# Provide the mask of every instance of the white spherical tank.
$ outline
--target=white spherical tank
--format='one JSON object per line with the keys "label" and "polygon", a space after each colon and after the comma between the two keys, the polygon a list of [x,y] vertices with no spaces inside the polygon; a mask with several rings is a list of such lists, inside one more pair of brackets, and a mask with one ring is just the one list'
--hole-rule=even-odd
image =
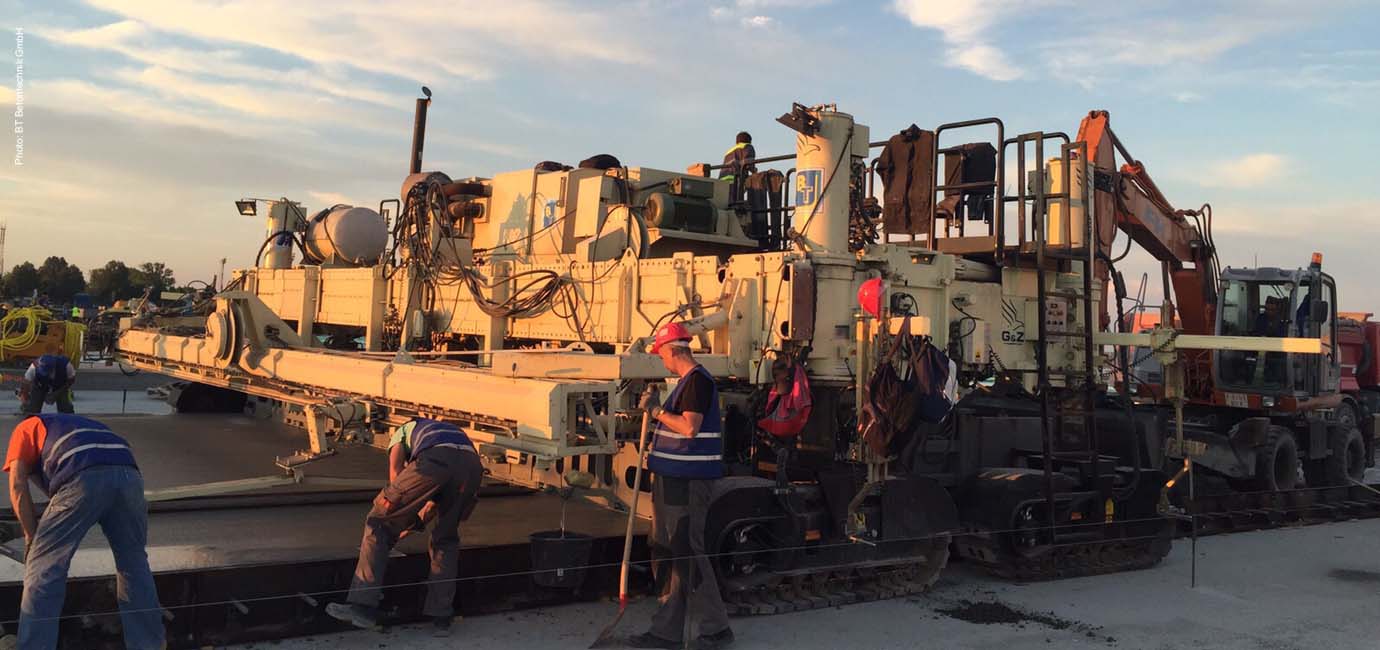
{"label": "white spherical tank", "polygon": [[361,266],[375,263],[383,253],[387,244],[388,234],[386,221],[379,213],[368,208],[342,205],[320,212],[311,219],[304,240],[304,247],[314,262],[326,265],[346,265]]}

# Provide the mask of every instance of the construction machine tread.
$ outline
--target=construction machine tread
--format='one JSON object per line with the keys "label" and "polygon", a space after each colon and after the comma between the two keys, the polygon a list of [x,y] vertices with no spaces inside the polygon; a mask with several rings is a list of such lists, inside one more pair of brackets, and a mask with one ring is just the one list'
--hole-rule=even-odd
{"label": "construction machine tread", "polygon": [[724,598],[727,611],[732,616],[768,615],[833,607],[920,594],[928,590],[937,580],[949,558],[949,541],[947,537],[935,541],[934,548],[925,561],[890,566],[849,569],[831,568],[804,575],[796,575],[778,581],[762,582],[745,589],[729,589]]}
{"label": "construction machine tread", "polygon": [[1228,493],[1200,496],[1184,505],[1184,517],[1179,519],[1178,534],[1185,537],[1195,533],[1200,536],[1291,526],[1308,525],[1351,519],[1380,517],[1380,493],[1369,486],[1352,484],[1348,485],[1296,489],[1285,492]]}
{"label": "construction machine tread", "polygon": [[1069,578],[1145,569],[1157,565],[1168,554],[1172,541],[1172,528],[1167,524],[1161,533],[1147,538],[1115,539],[1075,544],[1044,547],[1037,553],[1014,553],[1004,547],[1001,535],[964,536],[957,541],[965,558],[989,558],[974,562],[988,572],[1005,579],[1023,581],[1037,581]]}

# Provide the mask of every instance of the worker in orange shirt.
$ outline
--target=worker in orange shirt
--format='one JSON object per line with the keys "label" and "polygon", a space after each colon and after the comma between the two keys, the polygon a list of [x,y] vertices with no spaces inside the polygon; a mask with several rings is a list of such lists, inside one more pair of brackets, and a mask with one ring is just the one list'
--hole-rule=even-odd
{"label": "worker in orange shirt", "polygon": [[[89,529],[98,523],[114,554],[117,584],[116,595],[123,625],[125,647],[131,650],[160,650],[166,646],[162,614],[147,557],[147,505],[143,491],[143,481],[128,443],[99,421],[77,415],[60,413],[28,416],[12,432],[3,470],[9,473],[10,498],[26,542],[25,579],[19,616],[18,647],[22,650],[53,650],[57,648],[59,627],[71,559]],[[50,496],[41,517],[36,516],[30,483]]]}

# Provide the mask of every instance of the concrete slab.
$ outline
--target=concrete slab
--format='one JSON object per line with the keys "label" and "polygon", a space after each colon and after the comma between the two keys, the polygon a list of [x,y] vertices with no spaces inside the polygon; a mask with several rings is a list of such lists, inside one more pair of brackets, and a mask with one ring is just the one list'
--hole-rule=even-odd
{"label": "concrete slab", "polygon": [[[1374,541],[1380,534],[1380,520],[1361,521],[1212,537],[1199,541],[1199,584],[1190,588],[1190,543],[1180,541],[1162,566],[1146,571],[1022,585],[1001,582],[955,564],[931,594],[921,597],[769,617],[735,619],[736,648],[790,648],[794,650],[861,648],[872,650],[923,648],[986,649],[1104,648],[1162,650],[1183,648],[1299,650],[1319,648],[1380,648],[1380,617],[1373,616],[1376,588],[1380,583],[1380,558],[1374,551]],[[453,633],[466,647],[572,649],[585,648],[616,613],[616,604],[577,605],[465,619]],[[374,650],[378,649],[439,650],[456,647],[457,640],[435,640],[424,627],[412,626],[384,633],[356,632],[239,646],[233,650]],[[624,617],[623,630],[628,634],[644,631],[654,603],[644,598]]]}

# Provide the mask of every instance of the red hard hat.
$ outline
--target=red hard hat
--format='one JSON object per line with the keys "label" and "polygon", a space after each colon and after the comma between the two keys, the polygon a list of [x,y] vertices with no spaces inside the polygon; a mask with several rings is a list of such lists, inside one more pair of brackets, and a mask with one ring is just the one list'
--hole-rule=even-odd
{"label": "red hard hat", "polygon": [[867,280],[861,284],[857,294],[859,304],[863,310],[875,318],[880,318],[881,312],[881,302],[883,290],[883,281],[880,277]]}
{"label": "red hard hat", "polygon": [[693,338],[688,329],[682,324],[678,322],[672,322],[663,326],[657,330],[651,350],[651,354],[658,354],[662,346],[668,343],[676,341],[688,341]]}

